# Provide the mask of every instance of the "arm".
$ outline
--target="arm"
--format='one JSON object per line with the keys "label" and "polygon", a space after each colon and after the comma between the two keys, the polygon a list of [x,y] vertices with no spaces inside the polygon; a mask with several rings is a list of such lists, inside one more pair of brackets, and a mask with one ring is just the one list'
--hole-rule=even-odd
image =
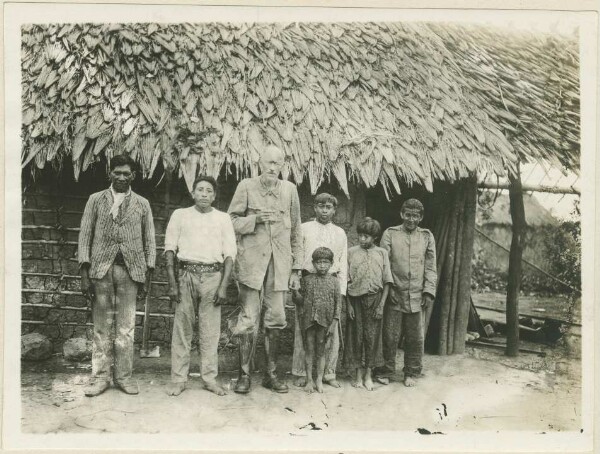
{"label": "arm", "polygon": [[169,251],[165,251],[167,266],[168,284],[168,295],[170,299],[171,309],[173,308],[174,304],[179,303],[179,291],[177,282],[176,278],[175,267],[175,253],[171,250],[167,250]]}
{"label": "arm", "polygon": [[428,241],[425,252],[424,273],[423,293],[428,294],[433,298],[435,297],[437,284],[437,269],[436,256],[435,241],[432,233],[428,231]]}
{"label": "arm", "polygon": [[97,215],[96,208],[96,199],[93,195],[86,204],[82,218],[81,223],[78,241],[78,261],[80,265],[81,283],[81,290],[86,299],[91,300],[94,296],[94,289],[89,278],[89,271],[91,259],[90,254],[94,231],[94,227]]}
{"label": "arm", "polygon": [[245,215],[248,207],[248,195],[245,180],[242,180],[237,187],[229,207],[228,212],[231,218],[234,229],[237,234],[243,235],[253,233],[258,222],[257,215]]}
{"label": "arm", "polygon": [[180,232],[179,211],[175,210],[172,214],[167,226],[165,234],[165,253],[167,269],[168,283],[168,293],[171,303],[171,309],[177,303],[179,302],[179,292],[176,275],[175,264],[175,259]]}
{"label": "arm", "polygon": [[339,278],[340,291],[341,295],[345,297],[347,290],[348,272],[347,239],[345,233],[342,242],[342,250],[340,258],[338,279]]}
{"label": "arm", "polygon": [[144,206],[144,215],[142,219],[142,229],[144,250],[147,267],[146,278],[145,282],[138,293],[138,298],[141,299],[145,298],[148,291],[155,267],[156,255],[156,248],[154,224],[151,208],[149,202],[145,201]]}
{"label": "arm", "polygon": [[289,280],[289,287],[292,289],[300,287],[300,278],[299,273],[302,269],[304,256],[303,249],[303,238],[301,228],[301,219],[300,204],[297,190],[294,185],[291,192],[291,206],[290,210],[291,228],[291,240],[292,262],[292,273]]}
{"label": "arm", "polygon": [[387,300],[389,293],[389,292],[391,285],[390,283],[385,283],[383,289],[382,293],[381,298],[378,304],[375,306],[373,316],[376,319],[382,319],[386,300]]}
{"label": "arm", "polygon": [[389,231],[389,229],[386,229],[383,234],[380,241],[380,247],[384,248],[388,253],[391,253],[391,235]]}
{"label": "arm", "polygon": [[227,292],[233,267],[233,263],[237,253],[236,239],[233,225],[229,217],[224,217],[222,227],[222,248],[224,260],[224,268],[221,280],[214,304],[216,305],[220,305],[226,302]]}
{"label": "arm", "polygon": [[341,296],[339,282],[336,278],[335,282],[334,297],[334,314],[332,322],[328,329],[327,336],[333,335],[336,329],[341,316]]}

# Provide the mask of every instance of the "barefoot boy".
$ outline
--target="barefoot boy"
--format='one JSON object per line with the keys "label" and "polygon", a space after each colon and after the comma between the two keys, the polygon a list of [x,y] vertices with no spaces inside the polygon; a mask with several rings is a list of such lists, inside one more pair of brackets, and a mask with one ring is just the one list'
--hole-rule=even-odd
{"label": "barefoot boy", "polygon": [[[194,329],[195,311],[197,311],[199,324],[200,372],[205,389],[221,396],[227,393],[217,384],[216,378],[218,373],[218,344],[220,335],[221,305],[225,300],[227,287],[236,253],[236,240],[230,216],[211,207],[216,195],[216,182],[212,177],[200,176],[194,183],[192,194],[195,203],[192,207],[175,210],[170,219],[165,236],[165,249],[169,286],[169,297],[176,306],[172,340],[172,358],[171,383],[167,390],[167,394],[177,396],[185,389],[190,363],[190,349]],[[175,267],[175,253],[179,261],[177,281]]]}
{"label": "barefoot boy", "polygon": [[434,301],[437,281],[435,241],[433,235],[429,230],[417,227],[423,218],[424,207],[418,199],[409,199],[403,203],[400,214],[403,224],[388,228],[383,234],[380,245],[389,252],[391,267],[394,283],[390,292],[390,299],[385,307],[383,333],[383,352],[385,364],[382,376],[394,374],[396,353],[401,333],[404,337],[404,384],[409,387],[414,386],[422,371],[422,359],[424,348],[423,314]]}
{"label": "barefoot boy", "polygon": [[[319,247],[326,247],[332,250],[334,256],[333,263],[328,272],[338,279],[343,302],[346,294],[347,276],[347,238],[344,230],[332,222],[338,203],[336,197],[327,193],[321,193],[316,196],[314,202],[315,219],[301,224],[303,240],[302,275],[317,273],[312,260],[312,252]],[[336,370],[340,345],[339,329],[327,339],[325,347],[326,366],[325,364],[324,382],[334,387],[341,387],[336,379]],[[295,382],[296,386],[306,386],[306,373],[304,369],[305,361],[302,334],[300,327],[298,313],[296,313],[296,321],[292,373],[296,377]]]}
{"label": "barefoot boy", "polygon": [[[312,254],[313,265],[316,271],[303,277],[301,281],[301,290],[293,289],[293,299],[300,311],[299,319],[304,341],[306,380],[305,390],[310,394],[316,389],[319,393],[323,393],[323,380],[326,360],[325,351],[326,340],[337,332],[341,309],[341,297],[338,279],[328,273],[333,263],[334,256],[332,251],[325,247],[318,247]],[[315,382],[313,379],[313,359],[316,355],[317,362],[317,377]]]}

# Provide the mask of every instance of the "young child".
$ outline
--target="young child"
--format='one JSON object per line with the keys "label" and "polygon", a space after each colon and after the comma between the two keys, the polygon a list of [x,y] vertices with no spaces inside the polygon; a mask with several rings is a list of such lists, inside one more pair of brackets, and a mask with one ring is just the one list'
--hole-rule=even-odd
{"label": "young child", "polygon": [[[312,260],[312,252],[319,247],[328,247],[334,254],[333,264],[328,272],[337,277],[340,284],[343,306],[346,293],[347,277],[347,239],[344,229],[336,225],[332,222],[338,203],[336,196],[326,193],[319,193],[314,200],[314,207],[315,219],[304,223],[301,225],[303,240],[302,254],[302,275],[316,272]],[[299,317],[299,312],[297,310],[295,320],[295,332],[293,356],[292,373],[296,378],[295,385],[303,388],[306,384],[305,357],[302,332],[300,328]],[[337,329],[327,340],[325,347],[326,361],[323,382],[334,387],[341,387],[336,378],[336,370],[340,345],[340,329]]]}
{"label": "young child", "polygon": [[424,207],[418,199],[409,199],[403,203],[400,214],[403,224],[388,228],[384,233],[381,240],[381,246],[389,252],[392,272],[394,282],[390,292],[390,300],[385,308],[383,334],[383,349],[385,364],[382,379],[389,380],[386,376],[394,373],[396,353],[401,334],[404,336],[404,383],[408,388],[416,385],[416,379],[422,375],[422,359],[424,348],[423,314],[434,301],[437,281],[435,241],[433,235],[429,230],[417,227],[423,218]]}
{"label": "young child", "polygon": [[351,247],[348,252],[349,272],[347,309],[348,319],[346,331],[346,348],[344,356],[344,362],[347,369],[355,371],[355,379],[352,383],[353,386],[359,388],[364,386],[369,391],[373,390],[372,368],[383,365],[382,348],[382,317],[390,286],[393,281],[390,268],[388,253],[385,249],[375,246],[374,242],[381,232],[380,224],[375,220],[367,217],[358,224],[357,231],[359,239],[359,246]]}
{"label": "young child", "polygon": [[[310,394],[316,389],[319,393],[323,393],[323,379],[326,357],[324,353],[326,340],[338,329],[337,325],[340,319],[341,301],[339,282],[336,277],[328,273],[333,263],[334,257],[333,253],[328,247],[318,247],[312,254],[313,263],[316,273],[308,274],[301,279],[301,290],[292,289],[294,301],[301,312],[299,319],[304,341],[306,378],[305,390]],[[313,360],[316,355],[317,362],[317,374],[316,383],[313,379]]]}

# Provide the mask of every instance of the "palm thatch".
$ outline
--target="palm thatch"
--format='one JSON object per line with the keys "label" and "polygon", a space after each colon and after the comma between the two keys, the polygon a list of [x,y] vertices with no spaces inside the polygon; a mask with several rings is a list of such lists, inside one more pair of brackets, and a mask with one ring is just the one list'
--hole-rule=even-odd
{"label": "palm thatch", "polygon": [[324,179],[333,176],[347,194],[349,178],[359,180],[369,187],[381,182],[386,190],[400,191],[400,182],[423,185],[431,191],[433,180],[451,181],[484,172],[502,175],[512,170],[517,158],[558,160],[572,166],[579,154],[578,61],[575,43],[546,37],[517,37],[482,30],[419,23],[153,24],[72,24],[29,25],[22,28],[23,167],[43,168],[48,161],[60,166],[66,158],[72,161],[76,178],[104,154],[108,158],[125,151],[138,161],[144,177],[151,177],[161,159],[165,169],[178,171],[190,185],[198,171],[217,176],[223,167],[236,169],[237,177],[255,173],[262,143],[274,143],[286,152],[285,178],[291,176],[298,184],[308,177],[313,193]]}

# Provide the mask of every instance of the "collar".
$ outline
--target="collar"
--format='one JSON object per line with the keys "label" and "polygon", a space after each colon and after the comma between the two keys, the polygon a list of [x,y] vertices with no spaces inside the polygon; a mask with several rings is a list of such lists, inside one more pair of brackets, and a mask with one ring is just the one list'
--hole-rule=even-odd
{"label": "collar", "polygon": [[274,186],[270,188],[265,185],[261,177],[259,176],[259,180],[260,192],[262,196],[272,195],[277,198],[279,197],[281,182],[278,178]]}
{"label": "collar", "polygon": [[[111,184],[110,188],[109,188],[114,200],[117,196],[118,195],[122,195],[123,193],[116,192]],[[124,195],[124,197],[127,197],[131,195],[132,191],[130,186],[128,190]]]}

